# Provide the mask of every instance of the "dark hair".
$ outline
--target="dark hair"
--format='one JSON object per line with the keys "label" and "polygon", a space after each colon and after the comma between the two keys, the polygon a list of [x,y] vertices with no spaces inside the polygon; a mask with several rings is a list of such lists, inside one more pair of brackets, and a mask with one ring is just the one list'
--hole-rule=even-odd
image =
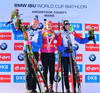
{"label": "dark hair", "polygon": [[65,26],[63,26],[63,30],[66,31],[67,31],[65,28]]}
{"label": "dark hair", "polygon": [[66,25],[70,25],[70,23],[65,23],[64,27]]}
{"label": "dark hair", "polygon": [[70,23],[65,23],[65,25],[63,27],[64,31],[67,31],[65,28],[66,25],[70,25]]}

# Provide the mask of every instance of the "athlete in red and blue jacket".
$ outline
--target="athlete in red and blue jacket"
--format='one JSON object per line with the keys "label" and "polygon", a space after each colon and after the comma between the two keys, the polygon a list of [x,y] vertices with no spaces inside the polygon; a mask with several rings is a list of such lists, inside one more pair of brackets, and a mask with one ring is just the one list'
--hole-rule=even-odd
{"label": "athlete in red and blue jacket", "polygon": [[[83,38],[79,36],[76,32],[72,30],[70,32],[70,24],[69,23],[65,23],[63,27],[64,31],[61,33],[59,35],[57,42],[57,48],[59,52],[60,50],[61,54],[61,62],[63,63],[64,71],[64,75],[65,85],[67,92],[68,93],[70,93],[69,81],[68,77],[69,69],[68,71],[69,67],[68,69],[69,61],[69,53],[73,53],[72,52],[68,47],[68,42],[69,38],[68,40],[68,35],[70,35],[70,37],[72,44],[73,50],[76,57],[75,41],[76,41],[81,44],[85,44],[89,42],[91,39],[92,41],[92,37],[91,36],[87,38]],[[75,72],[73,64],[73,61],[72,63],[73,75],[74,87],[75,91],[74,89],[75,92],[73,93],[76,93],[76,81]]]}

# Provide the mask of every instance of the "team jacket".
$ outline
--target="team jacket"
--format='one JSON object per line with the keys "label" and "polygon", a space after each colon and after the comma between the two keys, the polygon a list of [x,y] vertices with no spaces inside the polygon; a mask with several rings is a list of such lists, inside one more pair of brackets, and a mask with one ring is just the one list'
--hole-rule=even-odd
{"label": "team jacket", "polygon": [[[36,30],[33,30],[31,27],[30,31],[28,31],[26,32],[28,36],[29,41],[32,42],[31,45],[32,51],[34,52],[38,52],[39,50],[42,46],[42,36],[40,32]],[[11,24],[11,27],[14,35],[19,35],[23,34],[21,30],[16,30],[13,24]],[[24,44],[23,51],[27,51],[27,49],[25,43]]]}
{"label": "team jacket", "polygon": [[[54,39],[56,39],[57,41],[58,36],[53,32],[55,31],[50,30],[52,31],[45,30],[47,31],[43,31],[42,34],[42,38],[43,44],[41,49],[39,50],[43,53],[54,53],[55,52],[54,43]],[[49,47],[48,48],[48,46],[49,46]]]}
{"label": "team jacket", "polygon": [[[58,51],[62,52],[61,53],[61,57],[69,57],[69,53],[65,52],[65,51],[68,47],[68,37],[67,39],[68,35],[65,31],[62,33],[60,33],[57,41],[57,47]],[[83,38],[78,35],[75,31],[71,32],[69,30],[70,35],[69,33],[72,43],[73,47],[73,50],[76,57],[76,51],[74,43],[75,44],[74,42],[76,41],[81,44],[84,44],[89,42],[88,38]]]}

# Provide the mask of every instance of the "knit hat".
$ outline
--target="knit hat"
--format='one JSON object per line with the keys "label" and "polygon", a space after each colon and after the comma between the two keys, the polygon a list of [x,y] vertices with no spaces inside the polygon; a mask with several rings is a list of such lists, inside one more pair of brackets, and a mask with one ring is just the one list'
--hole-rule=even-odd
{"label": "knit hat", "polygon": [[39,24],[39,20],[37,18],[33,18],[35,19],[32,19],[31,25],[33,25],[33,23],[35,23]]}
{"label": "knit hat", "polygon": [[70,25],[68,20],[64,20],[63,22],[63,26],[68,25]]}
{"label": "knit hat", "polygon": [[51,20],[47,20],[49,21],[46,21],[45,25],[49,24],[50,22],[52,25],[52,21]]}

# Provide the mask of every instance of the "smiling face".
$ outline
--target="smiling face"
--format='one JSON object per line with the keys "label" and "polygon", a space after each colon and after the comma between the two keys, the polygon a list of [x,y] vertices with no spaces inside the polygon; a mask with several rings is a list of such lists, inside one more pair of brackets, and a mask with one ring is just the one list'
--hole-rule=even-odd
{"label": "smiling face", "polygon": [[65,25],[65,29],[68,31],[70,29],[70,25]]}
{"label": "smiling face", "polygon": [[52,27],[52,23],[48,23],[47,25],[46,23],[46,28],[47,30],[51,30],[53,26]]}
{"label": "smiling face", "polygon": [[38,28],[38,24],[37,23],[33,23],[32,26],[33,29],[37,29]]}

